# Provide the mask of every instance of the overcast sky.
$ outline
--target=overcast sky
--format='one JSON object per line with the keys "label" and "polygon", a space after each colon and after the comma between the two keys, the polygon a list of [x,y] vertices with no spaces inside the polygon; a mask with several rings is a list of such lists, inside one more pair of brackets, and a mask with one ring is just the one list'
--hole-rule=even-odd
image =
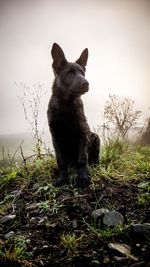
{"label": "overcast sky", "polygon": [[143,111],[144,116],[148,116],[150,112],[150,7],[150,0],[144,0],[53,0],[0,0],[0,134],[29,131],[30,128],[24,119],[24,115],[22,107],[18,99],[18,95],[21,95],[21,91],[13,82],[22,82],[26,83],[30,86],[38,81],[44,84],[43,91],[47,90],[47,94],[42,99],[40,115],[40,127],[47,126],[46,117],[46,112],[49,99],[51,92],[51,86],[53,78],[53,73],[51,67],[52,62],[50,53],[53,42],[57,42],[63,49],[69,61],[73,61],[78,58],[84,48],[88,47],[89,51],[89,57],[86,76],[90,84],[90,90],[83,98],[85,105],[85,111],[91,128],[102,123],[104,103],[110,94],[114,94],[131,97],[135,100],[136,106]]}

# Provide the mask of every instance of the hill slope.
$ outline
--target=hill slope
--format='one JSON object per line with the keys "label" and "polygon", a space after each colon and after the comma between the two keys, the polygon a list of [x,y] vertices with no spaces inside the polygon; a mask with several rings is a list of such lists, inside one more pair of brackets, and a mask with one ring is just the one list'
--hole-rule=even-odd
{"label": "hill slope", "polygon": [[[70,173],[70,184],[59,188],[53,187],[53,181],[58,174],[54,157],[44,158],[22,166],[6,169],[1,169],[0,193],[0,266],[31,266],[35,267],[62,266],[90,266],[123,267],[127,266],[140,267],[149,267],[150,233],[149,217],[150,207],[150,147],[134,146],[125,145],[118,141],[111,141],[101,150],[101,165],[89,168],[89,174],[91,177],[91,185],[83,191],[76,187],[76,174],[72,169]],[[113,226],[114,217],[107,220],[108,214],[106,209],[116,214],[115,221],[118,215],[120,220]]]}

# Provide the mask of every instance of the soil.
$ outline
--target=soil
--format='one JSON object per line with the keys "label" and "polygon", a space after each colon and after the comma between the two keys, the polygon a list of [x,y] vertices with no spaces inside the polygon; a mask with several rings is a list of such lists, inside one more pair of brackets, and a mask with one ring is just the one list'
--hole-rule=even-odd
{"label": "soil", "polygon": [[[150,266],[150,237],[132,232],[131,225],[136,223],[141,224],[149,222],[150,208],[148,203],[143,205],[138,203],[137,198],[140,192],[138,187],[139,181],[135,179],[131,181],[123,181],[112,178],[101,177],[88,187],[82,191],[71,185],[60,188],[51,188],[49,184],[41,185],[36,179],[23,186],[17,180],[10,183],[3,187],[0,194],[0,202],[3,203],[5,197],[9,195],[15,195],[11,201],[8,200],[7,208],[0,213],[0,218],[6,215],[13,214],[17,216],[12,220],[0,224],[0,243],[1,247],[9,250],[14,249],[14,236],[24,236],[27,243],[25,253],[26,257],[18,259],[14,257],[6,257],[0,256],[0,267],[18,267],[22,266],[37,267],[55,267],[59,266],[78,267],[85,266],[124,267],[128,266],[139,267],[146,267]],[[91,216],[92,211],[99,208],[106,208],[110,210],[115,210],[121,213],[124,218],[123,230],[112,235],[103,237],[97,234],[98,227],[101,227],[107,230],[107,226],[96,226],[96,231],[88,227],[94,225]],[[108,243],[115,243],[126,244],[131,247],[131,253],[134,257],[130,257],[110,248]],[[62,241],[62,237],[69,234],[79,239],[75,241],[72,246]],[[11,231],[15,232],[13,237],[6,240],[5,235]],[[82,235],[82,241],[79,240]]]}

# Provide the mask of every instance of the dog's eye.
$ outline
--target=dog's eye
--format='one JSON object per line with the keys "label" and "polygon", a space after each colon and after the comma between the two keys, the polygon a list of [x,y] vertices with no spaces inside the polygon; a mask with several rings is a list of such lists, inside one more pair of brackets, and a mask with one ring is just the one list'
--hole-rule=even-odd
{"label": "dog's eye", "polygon": [[72,75],[76,74],[75,73],[75,71],[73,70],[69,70],[67,74]]}

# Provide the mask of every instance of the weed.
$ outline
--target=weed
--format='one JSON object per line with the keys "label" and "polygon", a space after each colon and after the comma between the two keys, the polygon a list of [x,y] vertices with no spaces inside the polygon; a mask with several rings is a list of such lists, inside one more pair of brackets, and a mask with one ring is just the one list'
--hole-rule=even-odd
{"label": "weed", "polygon": [[58,202],[54,199],[52,204],[50,208],[51,213],[54,214],[58,214],[58,210],[64,206]]}
{"label": "weed", "polygon": [[[18,235],[20,236],[16,236],[12,241],[11,244],[7,242],[6,244],[5,243],[0,244],[0,255],[2,258],[3,259],[13,260],[13,261],[17,260],[21,260],[28,259],[32,257],[32,253],[30,252],[26,252],[28,242],[29,242],[24,236]],[[6,246],[4,246],[5,244]]]}
{"label": "weed", "polygon": [[86,236],[87,235],[83,234],[79,237],[75,237],[77,236],[73,233],[68,233],[70,234],[62,234],[60,237],[61,240],[60,245],[64,247],[66,250],[67,248],[67,255],[71,257],[75,256],[80,245],[81,247],[82,245],[83,240]]}
{"label": "weed", "polygon": [[40,209],[40,212],[47,212],[49,209],[49,201],[48,200],[46,201],[42,201],[39,203],[37,203],[37,205]]}
{"label": "weed", "polygon": [[58,210],[62,207],[64,206],[58,202],[54,199],[53,199],[51,203],[50,200],[42,201],[39,203],[37,203],[37,205],[40,209],[41,214],[42,212],[46,212],[48,211],[52,214],[58,214]]}
{"label": "weed", "polygon": [[38,193],[43,193],[47,196],[49,197],[49,199],[53,198],[52,199],[56,197],[59,192],[60,189],[56,187],[54,187],[51,183],[47,183],[43,185],[41,185],[38,189]]}
{"label": "weed", "polygon": [[91,237],[95,236],[99,239],[106,240],[114,236],[116,236],[122,233],[124,229],[122,228],[124,227],[119,226],[113,227],[115,228],[104,227],[98,228],[98,226],[95,221],[95,219],[90,225],[88,222],[87,223],[83,217],[83,221],[87,227],[87,228],[91,235]]}
{"label": "weed", "polygon": [[147,182],[143,181],[145,182],[141,182],[138,184],[138,188],[143,189],[149,192],[150,192],[150,183],[148,180]]}
{"label": "weed", "polygon": [[150,205],[150,193],[148,192],[144,192],[146,193],[142,193],[138,195],[137,200],[138,204],[144,206]]}
{"label": "weed", "polygon": [[6,171],[2,173],[0,183],[0,189],[2,189],[3,185],[7,183],[12,180],[15,180],[17,176],[18,172],[14,169],[16,168],[12,168],[9,172],[8,170],[8,174]]}
{"label": "weed", "polygon": [[4,199],[4,200],[0,202],[0,213],[3,214],[4,213],[11,207],[12,203],[13,200],[15,196],[13,195],[15,194],[7,194]]}
{"label": "weed", "polygon": [[150,183],[148,180],[147,182],[143,181],[145,182],[140,182],[138,185],[139,193],[137,197],[137,201],[139,205],[146,206],[150,204]]}

